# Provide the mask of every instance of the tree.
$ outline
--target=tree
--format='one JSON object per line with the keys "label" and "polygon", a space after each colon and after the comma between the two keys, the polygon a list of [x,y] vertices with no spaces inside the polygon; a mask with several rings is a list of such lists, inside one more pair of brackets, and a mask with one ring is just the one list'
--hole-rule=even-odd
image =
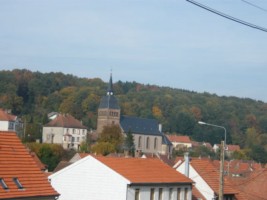
{"label": "tree", "polygon": [[123,142],[124,139],[122,134],[121,129],[118,125],[114,125],[110,126],[106,126],[104,127],[102,133],[101,131],[100,137],[98,140],[97,144],[92,147],[92,151],[98,154],[106,155],[110,153],[119,152],[121,149]]}
{"label": "tree", "polygon": [[258,145],[256,145],[252,147],[251,150],[250,157],[257,162],[259,162],[265,164],[267,163],[267,153],[263,147]]}
{"label": "tree", "polygon": [[36,154],[42,162],[43,163],[47,165],[49,171],[53,171],[54,169],[62,159],[65,156],[66,152],[61,145],[55,144],[48,144],[32,143],[28,143],[27,145],[31,150],[32,151],[36,153]]}
{"label": "tree", "polygon": [[126,135],[126,137],[124,141],[124,150],[128,151],[133,158],[135,155],[135,147],[133,134],[132,134],[130,130]]}

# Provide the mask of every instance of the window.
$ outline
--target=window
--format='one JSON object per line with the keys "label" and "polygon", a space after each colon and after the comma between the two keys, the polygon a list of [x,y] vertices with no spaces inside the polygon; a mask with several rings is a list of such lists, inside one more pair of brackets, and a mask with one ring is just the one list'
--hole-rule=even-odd
{"label": "window", "polygon": [[5,182],[3,178],[0,178],[0,184],[4,190],[8,190],[9,189]]}
{"label": "window", "polygon": [[140,200],[140,189],[135,189],[135,200]]}
{"label": "window", "polygon": [[150,193],[150,200],[154,200],[155,190],[154,188],[151,188]]}
{"label": "window", "polygon": [[15,183],[19,190],[20,189],[24,189],[24,188],[18,179],[19,178],[13,178],[14,183]]}
{"label": "window", "polygon": [[159,188],[159,198],[157,199],[162,200],[163,200],[163,188]]}
{"label": "window", "polygon": [[141,148],[141,136],[139,136],[138,141],[138,148]]}
{"label": "window", "polygon": [[157,138],[155,138],[154,141],[154,149],[157,149]]}
{"label": "window", "polygon": [[10,130],[14,130],[14,122],[9,122],[8,127],[9,125],[8,129]]}
{"label": "window", "polygon": [[173,198],[173,188],[169,188],[169,200],[172,200]]}
{"label": "window", "polygon": [[187,199],[188,195],[188,188],[185,188],[184,195],[184,200],[187,200],[188,198]]}
{"label": "window", "polygon": [[177,200],[181,200],[180,195],[181,197],[181,189],[179,188],[177,188]]}
{"label": "window", "polygon": [[146,148],[149,149],[150,143],[149,145],[150,141],[150,139],[151,138],[147,137],[146,142]]}
{"label": "window", "polygon": [[77,136],[77,142],[81,141],[80,140],[79,136],[78,138]]}

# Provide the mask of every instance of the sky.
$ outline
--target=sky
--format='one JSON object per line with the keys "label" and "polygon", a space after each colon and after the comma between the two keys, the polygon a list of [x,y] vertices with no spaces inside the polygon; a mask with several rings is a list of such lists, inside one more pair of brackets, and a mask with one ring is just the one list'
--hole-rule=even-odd
{"label": "sky", "polygon": [[[201,8],[185,0],[0,0],[0,70],[25,69],[43,72],[61,72],[87,78],[100,78],[107,83],[112,69],[113,81],[135,81],[139,83],[169,87],[199,92],[207,92],[221,96],[233,96],[252,99],[267,102],[267,32],[245,26],[222,17]],[[226,14],[267,29],[267,0],[195,0],[200,3]]]}

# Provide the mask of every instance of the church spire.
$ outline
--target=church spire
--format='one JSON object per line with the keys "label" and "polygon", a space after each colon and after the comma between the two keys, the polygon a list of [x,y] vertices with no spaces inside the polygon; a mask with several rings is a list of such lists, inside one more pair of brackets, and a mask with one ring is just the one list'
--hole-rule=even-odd
{"label": "church spire", "polygon": [[110,74],[110,78],[107,92],[107,95],[113,95],[113,88],[112,75],[112,71]]}

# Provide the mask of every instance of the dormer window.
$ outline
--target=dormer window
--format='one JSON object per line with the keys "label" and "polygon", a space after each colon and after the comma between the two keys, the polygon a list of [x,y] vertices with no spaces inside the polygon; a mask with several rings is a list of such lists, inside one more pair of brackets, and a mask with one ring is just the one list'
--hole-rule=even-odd
{"label": "dormer window", "polygon": [[24,188],[18,179],[19,178],[14,177],[16,178],[13,178],[14,183],[15,183],[19,190],[20,189],[24,189]]}
{"label": "dormer window", "polygon": [[9,189],[5,182],[3,178],[0,178],[0,184],[4,190],[8,190]]}

